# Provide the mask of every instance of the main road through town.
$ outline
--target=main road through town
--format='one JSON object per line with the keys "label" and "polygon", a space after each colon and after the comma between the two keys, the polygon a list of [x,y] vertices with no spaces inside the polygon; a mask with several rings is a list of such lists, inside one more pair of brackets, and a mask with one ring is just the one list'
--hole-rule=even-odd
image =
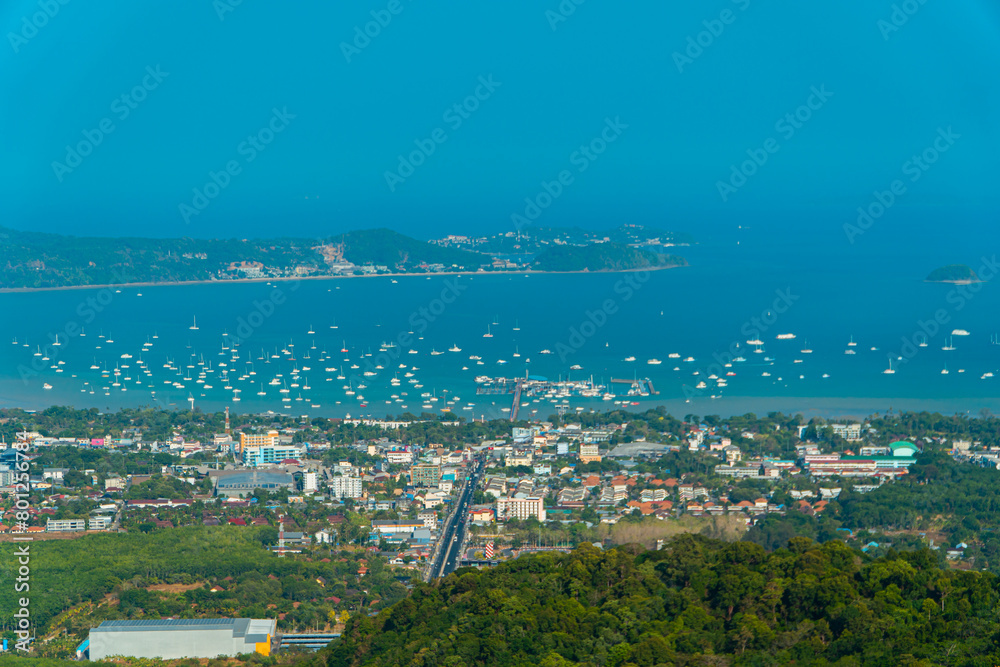
{"label": "main road through town", "polygon": [[480,459],[475,462],[470,476],[457,499],[455,509],[443,530],[437,556],[430,570],[430,577],[443,577],[455,570],[461,559],[461,548],[464,542],[468,519],[470,505],[476,488],[483,471],[484,461]]}

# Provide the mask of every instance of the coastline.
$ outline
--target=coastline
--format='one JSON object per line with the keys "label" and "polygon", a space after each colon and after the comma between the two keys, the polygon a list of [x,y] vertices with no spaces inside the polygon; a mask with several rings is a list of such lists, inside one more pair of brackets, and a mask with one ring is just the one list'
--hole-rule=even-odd
{"label": "coastline", "polygon": [[144,282],[129,282],[105,284],[74,285],[45,287],[1,287],[0,293],[24,293],[58,291],[139,287],[177,286],[211,284],[215,285],[226,284],[265,283],[278,281],[331,280],[362,278],[429,277],[438,276],[452,276],[539,275],[598,274],[635,273],[645,271],[656,271],[687,267],[689,264],[668,266],[653,266],[634,269],[590,271],[538,271],[534,270],[514,271],[447,271],[427,273],[392,273],[348,275],[292,276],[251,278],[242,278],[227,280],[207,280]]}

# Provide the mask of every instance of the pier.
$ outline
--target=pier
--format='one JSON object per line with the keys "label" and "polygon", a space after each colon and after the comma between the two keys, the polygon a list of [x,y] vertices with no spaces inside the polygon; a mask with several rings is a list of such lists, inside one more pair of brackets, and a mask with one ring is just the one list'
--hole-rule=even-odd
{"label": "pier", "polygon": [[522,382],[519,378],[515,383],[514,395],[509,415],[510,421],[516,421],[520,405],[522,390]]}

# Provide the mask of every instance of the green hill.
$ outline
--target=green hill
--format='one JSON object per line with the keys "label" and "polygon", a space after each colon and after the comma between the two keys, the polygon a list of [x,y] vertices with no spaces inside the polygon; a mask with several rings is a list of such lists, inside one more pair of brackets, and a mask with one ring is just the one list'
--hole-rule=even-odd
{"label": "green hill", "polygon": [[415,665],[567,667],[571,665],[639,667],[662,665],[991,665],[1000,663],[1000,624],[995,609],[1000,600],[997,578],[987,574],[939,569],[929,551],[898,553],[874,561],[836,541],[820,545],[795,537],[788,548],[769,553],[747,541],[727,544],[685,534],[655,553],[622,548],[605,552],[586,544],[569,554],[550,553],[527,556],[487,570],[462,569],[442,580],[417,587],[408,598],[374,616],[352,615],[341,640],[324,651],[326,667]]}
{"label": "green hill", "polygon": [[687,261],[680,257],[655,253],[649,250],[635,248],[622,244],[610,242],[580,246],[566,245],[554,245],[541,252],[535,259],[534,268],[541,271],[616,271],[659,268],[668,268],[687,265]]}
{"label": "green hill", "polygon": [[236,239],[220,240],[81,237],[22,231],[0,228],[0,288],[27,287],[31,288],[147,282],[163,282],[209,280],[220,277],[232,262],[260,262],[268,266],[289,268],[304,265],[319,268],[323,265],[322,256],[312,248],[318,241],[311,239]]}
{"label": "green hill", "polygon": [[401,270],[410,269],[421,264],[441,264],[450,269],[476,270],[481,264],[489,264],[490,258],[482,254],[460,249],[443,247],[415,239],[388,229],[376,229],[351,232],[331,238],[328,243],[344,243],[344,258],[356,264],[367,264],[382,265]]}
{"label": "green hill", "polygon": [[980,279],[972,268],[963,264],[953,264],[938,268],[933,271],[924,279],[929,282],[938,282],[959,283],[980,282]]}

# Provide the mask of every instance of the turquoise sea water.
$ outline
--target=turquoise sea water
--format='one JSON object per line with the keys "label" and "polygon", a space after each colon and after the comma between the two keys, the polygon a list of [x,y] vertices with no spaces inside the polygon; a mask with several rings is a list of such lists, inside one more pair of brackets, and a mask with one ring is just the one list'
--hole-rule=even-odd
{"label": "turquoise sea water", "polygon": [[[974,413],[1000,407],[1000,347],[993,336],[1000,331],[1000,298],[994,282],[968,288],[922,282],[931,268],[958,260],[980,269],[982,255],[977,239],[946,239],[934,244],[857,243],[846,252],[842,230],[833,227],[827,236],[811,231],[808,244],[790,228],[786,234],[763,237],[745,230],[679,251],[691,260],[691,267],[645,274],[495,275],[340,279],[288,282],[153,287],[1,294],[0,301],[7,316],[0,327],[0,405],[36,408],[59,404],[106,409],[124,405],[196,406],[208,410],[228,405],[237,412],[273,410],[295,415],[384,415],[440,409],[449,404],[464,417],[502,417],[511,396],[475,396],[475,376],[611,379],[649,376],[660,395],[634,399],[634,410],[665,403],[675,415],[780,411],[833,414],[865,414],[890,407]],[[554,413],[553,403],[524,403],[521,417]],[[611,401],[570,398],[569,408],[611,408]],[[222,369],[231,374],[229,386],[240,390],[238,403],[219,376]],[[764,352],[754,353],[748,339],[761,339]],[[733,351],[747,360],[724,367]],[[242,337],[235,362],[231,349],[234,336]],[[943,322],[936,333],[928,324],[937,314]],[[724,388],[707,377],[713,373],[728,381]],[[59,331],[62,345],[45,347]],[[198,372],[210,366],[203,383],[196,382]],[[119,387],[113,387],[115,366],[120,367]],[[628,386],[614,385],[620,401]],[[948,336],[956,329],[969,331],[969,336]],[[92,365],[111,371],[107,380]],[[138,367],[140,355],[151,375]],[[885,374],[891,357],[895,374]],[[267,384],[281,372],[278,385]]]}

